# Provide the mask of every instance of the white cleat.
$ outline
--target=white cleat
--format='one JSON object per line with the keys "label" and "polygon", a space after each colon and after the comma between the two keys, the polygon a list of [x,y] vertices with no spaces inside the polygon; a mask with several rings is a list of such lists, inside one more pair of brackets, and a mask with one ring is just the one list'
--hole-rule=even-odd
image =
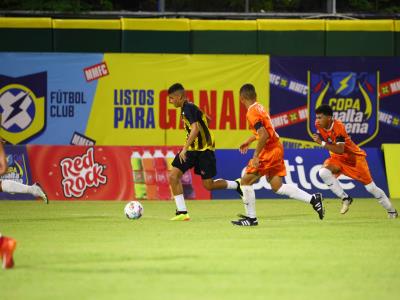
{"label": "white cleat", "polygon": [[33,193],[32,193],[35,197],[39,197],[47,204],[49,204],[48,198],[46,194],[39,184],[38,183],[34,183],[32,186],[33,190]]}
{"label": "white cleat", "polygon": [[388,218],[390,219],[394,219],[398,218],[398,214],[397,210],[392,211],[394,212],[388,212]]}
{"label": "white cleat", "polygon": [[342,202],[342,207],[340,211],[341,214],[345,214],[349,209],[349,206],[352,204],[353,200],[351,197],[346,197],[348,198],[344,198]]}

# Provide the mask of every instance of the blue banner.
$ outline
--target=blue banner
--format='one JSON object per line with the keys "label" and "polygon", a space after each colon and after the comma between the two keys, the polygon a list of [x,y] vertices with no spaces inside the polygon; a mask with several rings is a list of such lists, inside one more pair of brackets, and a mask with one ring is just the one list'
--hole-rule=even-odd
{"label": "blue banner", "polygon": [[[337,198],[328,188],[319,176],[318,171],[321,167],[324,161],[329,157],[329,153],[325,150],[321,149],[285,149],[285,162],[287,175],[284,179],[284,183],[294,183],[300,188],[310,193],[321,192],[325,198]],[[240,177],[252,156],[253,150],[245,155],[240,154],[238,150],[216,150],[218,177],[229,179],[235,179]],[[388,190],[383,161],[382,152],[377,148],[366,148],[367,157],[371,174],[376,184],[388,194]],[[374,197],[367,192],[362,184],[341,174],[339,180],[346,193],[353,197],[366,198]],[[258,183],[254,184],[254,188],[256,192],[256,197],[265,199],[276,198],[285,198],[272,192],[266,178],[262,177]],[[238,198],[238,194],[233,190],[216,190],[212,192],[212,199],[233,199]]]}
{"label": "blue banner", "polygon": [[85,77],[85,70],[88,66],[95,65],[103,60],[103,54],[92,54],[34,53],[0,53],[0,111],[3,117],[2,124],[2,138],[12,144],[39,144],[68,145],[74,137],[71,132],[84,133],[88,122],[97,85],[97,80],[90,80]]}
{"label": "blue banner", "polygon": [[[7,171],[4,175],[0,176],[0,180],[12,180],[24,184],[32,185],[31,178],[31,171],[27,151],[25,146],[14,146],[6,145],[5,150],[7,157],[7,161],[8,167]],[[0,192],[0,200],[32,200],[35,198],[29,194],[12,194],[8,193]]]}
{"label": "blue banner", "polygon": [[[342,121],[345,125],[347,131],[355,143],[369,147],[380,147],[382,143],[396,143],[400,142],[398,127],[400,111],[400,57],[271,57],[270,72],[270,109],[271,119],[281,137],[285,140],[285,147],[290,147],[288,140],[292,139],[293,148],[303,141],[304,147],[310,146],[311,134],[315,132],[315,108],[321,104],[328,104],[334,109],[334,117]],[[308,118],[301,114],[306,110],[308,114]]]}

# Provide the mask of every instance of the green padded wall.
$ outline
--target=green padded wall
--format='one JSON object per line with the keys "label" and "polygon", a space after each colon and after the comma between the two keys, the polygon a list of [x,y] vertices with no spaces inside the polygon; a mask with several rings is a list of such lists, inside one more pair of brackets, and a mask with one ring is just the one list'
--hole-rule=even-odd
{"label": "green padded wall", "polygon": [[257,44],[258,38],[257,25],[256,21],[238,21],[196,20],[191,20],[190,23],[192,48],[193,54],[257,54]]}
{"label": "green padded wall", "polygon": [[59,52],[121,52],[121,24],[119,19],[117,20],[53,20],[53,35],[54,51]]}
{"label": "green padded wall", "polygon": [[8,51],[13,52],[24,51],[49,52],[53,51],[51,18],[0,18],[0,51]]}
{"label": "green padded wall", "polygon": [[325,20],[283,20],[258,20],[258,53],[279,56],[325,56]]}
{"label": "green padded wall", "polygon": [[395,53],[395,43],[394,24],[393,20],[328,20],[326,23],[326,56],[393,56]]}
{"label": "green padded wall", "polygon": [[189,19],[122,19],[122,52],[147,53],[191,53]]}

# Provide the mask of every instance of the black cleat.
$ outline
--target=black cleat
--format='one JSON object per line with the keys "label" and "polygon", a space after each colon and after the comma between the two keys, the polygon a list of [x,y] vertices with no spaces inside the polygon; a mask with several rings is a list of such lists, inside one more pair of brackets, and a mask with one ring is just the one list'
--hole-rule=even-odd
{"label": "black cleat", "polygon": [[241,213],[237,214],[237,217],[242,218],[247,218],[249,217],[243,214],[239,214]]}
{"label": "black cleat", "polygon": [[236,179],[235,181],[237,184],[238,185],[236,189],[237,193],[239,194],[242,199],[243,199],[243,192],[241,188],[240,179]]}
{"label": "black cleat", "polygon": [[320,219],[322,220],[324,217],[325,211],[322,202],[323,198],[321,193],[317,193],[313,195],[310,203],[315,211],[318,213]]}
{"label": "black cleat", "polygon": [[232,221],[230,222],[234,225],[241,226],[256,226],[258,225],[258,221],[257,218],[252,218],[247,217],[240,219],[236,221]]}

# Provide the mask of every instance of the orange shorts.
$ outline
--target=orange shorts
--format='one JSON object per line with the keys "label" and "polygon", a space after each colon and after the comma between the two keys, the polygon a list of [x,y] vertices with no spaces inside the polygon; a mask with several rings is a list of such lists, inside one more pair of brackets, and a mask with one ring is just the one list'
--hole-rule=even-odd
{"label": "orange shorts", "polygon": [[258,168],[254,168],[252,165],[252,159],[250,160],[246,169],[246,173],[257,173],[262,176],[270,177],[275,176],[286,176],[286,170],[284,162],[284,151],[282,143],[277,143],[273,145],[262,150],[259,156],[260,158],[260,164]]}
{"label": "orange shorts", "polygon": [[329,158],[324,162],[324,166],[334,166],[339,168],[340,170],[339,172],[334,174],[337,177],[343,174],[366,185],[373,181],[370,173],[367,161],[365,156],[355,155],[353,160],[346,159],[346,160],[334,157]]}

